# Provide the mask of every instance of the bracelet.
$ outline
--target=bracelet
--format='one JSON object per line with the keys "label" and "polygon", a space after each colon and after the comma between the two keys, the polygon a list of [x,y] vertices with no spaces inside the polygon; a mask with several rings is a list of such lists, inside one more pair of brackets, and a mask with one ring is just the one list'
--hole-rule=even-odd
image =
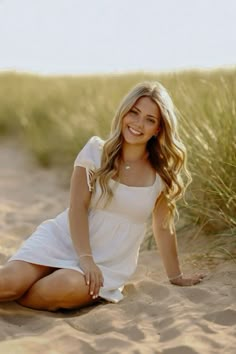
{"label": "bracelet", "polygon": [[93,257],[92,254],[81,254],[83,255],[79,255],[79,259],[83,257]]}
{"label": "bracelet", "polygon": [[182,271],[179,275],[174,277],[169,278],[168,277],[169,281],[171,281],[181,278],[183,275]]}

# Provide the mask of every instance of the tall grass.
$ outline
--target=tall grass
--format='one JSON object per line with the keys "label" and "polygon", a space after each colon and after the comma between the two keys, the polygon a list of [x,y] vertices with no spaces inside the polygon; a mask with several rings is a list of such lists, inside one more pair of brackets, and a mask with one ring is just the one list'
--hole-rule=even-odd
{"label": "tall grass", "polygon": [[205,234],[214,236],[213,246],[219,250],[236,254],[236,75],[236,71],[220,71],[205,73],[191,73],[178,83],[179,91],[177,95],[173,93],[177,106],[180,111],[180,130],[188,150],[189,167],[193,177],[193,182],[187,193],[187,200],[189,204],[187,208],[181,203],[186,224],[198,226]]}
{"label": "tall grass", "polygon": [[194,226],[203,233],[209,236],[214,235],[214,246],[236,253],[236,182],[235,178],[236,152],[236,69],[230,70],[200,71],[190,71],[166,74],[148,74],[140,73],[129,75],[122,75],[75,77],[46,77],[9,73],[0,73],[0,135],[11,135],[20,137],[21,141],[30,149],[40,164],[44,166],[58,165],[71,166],[73,160],[82,146],[91,135],[98,135],[106,139],[108,134],[112,117],[121,98],[135,84],[143,80],[158,80],[167,87],[175,103],[180,122],[179,126],[180,134],[187,147],[188,155],[188,165],[193,177],[193,182],[186,193],[187,206],[181,201],[178,206],[183,220],[181,224],[185,229]]}

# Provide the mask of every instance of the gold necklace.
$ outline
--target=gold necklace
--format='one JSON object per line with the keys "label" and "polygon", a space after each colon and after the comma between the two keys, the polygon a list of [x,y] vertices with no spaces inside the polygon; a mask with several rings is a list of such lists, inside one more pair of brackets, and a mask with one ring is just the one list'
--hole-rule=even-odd
{"label": "gold necklace", "polygon": [[125,170],[129,170],[131,167],[129,164],[125,163],[124,162],[124,166]]}
{"label": "gold necklace", "polygon": [[136,161],[129,162],[125,162],[123,159],[121,160],[124,165],[124,169],[126,170],[130,170],[132,168],[132,164],[136,164],[134,163],[145,161],[147,158],[148,154],[146,153],[143,158],[140,159]]}

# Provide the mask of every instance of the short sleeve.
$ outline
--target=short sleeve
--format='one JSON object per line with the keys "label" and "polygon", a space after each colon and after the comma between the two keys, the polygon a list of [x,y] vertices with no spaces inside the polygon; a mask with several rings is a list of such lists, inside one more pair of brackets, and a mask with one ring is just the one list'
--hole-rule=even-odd
{"label": "short sleeve", "polygon": [[78,166],[83,167],[86,169],[87,182],[89,189],[90,193],[92,191],[91,180],[91,178],[96,168],[100,166],[101,155],[102,145],[102,140],[98,137],[94,136],[89,139],[89,140],[82,149],[77,156],[74,162],[74,167]]}

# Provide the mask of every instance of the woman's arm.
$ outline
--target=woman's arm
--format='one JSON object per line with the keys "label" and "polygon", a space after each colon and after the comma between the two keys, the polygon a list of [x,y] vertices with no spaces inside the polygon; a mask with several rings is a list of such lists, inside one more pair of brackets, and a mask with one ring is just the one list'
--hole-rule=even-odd
{"label": "woman's arm", "polygon": [[91,194],[88,189],[87,184],[86,173],[85,168],[81,167],[75,167],[73,171],[71,179],[70,194],[69,218],[69,222],[71,237],[75,248],[79,256],[85,254],[91,254],[91,249],[89,241],[88,213],[89,203],[90,205]]}
{"label": "woman's arm", "polygon": [[71,179],[70,195],[69,220],[70,232],[74,247],[78,255],[80,265],[85,274],[85,280],[88,285],[90,285],[90,294],[96,296],[98,295],[99,289],[103,284],[103,277],[101,271],[94,262],[92,255],[92,252],[89,239],[88,210],[91,198],[91,193],[88,188],[87,182],[86,171],[84,167],[77,167],[74,168]]}
{"label": "woman's arm", "polygon": [[170,282],[173,284],[185,286],[197,284],[203,279],[204,275],[202,274],[197,274],[190,277],[184,277],[181,271],[180,264],[178,256],[178,251],[177,244],[176,233],[171,234],[170,230],[167,226],[166,230],[162,225],[163,221],[166,217],[168,212],[168,207],[167,200],[163,193],[162,193],[156,205],[152,216],[153,232],[166,272]]}

